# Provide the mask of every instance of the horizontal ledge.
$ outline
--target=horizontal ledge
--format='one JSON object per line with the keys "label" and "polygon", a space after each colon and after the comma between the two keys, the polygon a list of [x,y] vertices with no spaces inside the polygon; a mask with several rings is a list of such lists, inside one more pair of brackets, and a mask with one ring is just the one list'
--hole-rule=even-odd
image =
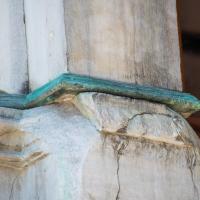
{"label": "horizontal ledge", "polygon": [[141,135],[130,135],[118,132],[109,132],[103,131],[100,133],[106,137],[109,136],[118,136],[124,138],[129,138],[129,140],[131,139],[141,141],[149,142],[153,143],[151,142],[158,144],[172,145],[174,146],[187,148],[191,148],[193,147],[192,144],[188,143],[186,144],[182,141],[176,141],[169,138],[163,138],[155,136]]}
{"label": "horizontal ledge", "polygon": [[27,95],[14,95],[10,94],[0,93],[0,107],[6,107],[18,109],[26,109],[45,105],[53,103],[60,97],[64,94],[74,94],[76,95],[83,92],[95,92],[104,93],[132,98],[139,99],[147,100],[153,102],[164,104],[171,108],[177,112],[184,114],[191,114],[200,110],[200,100],[188,93],[183,93],[178,91],[155,87],[149,86],[143,86],[136,84],[131,84],[120,82],[95,78],[81,75],[69,74],[62,74],[62,75],[39,88],[32,92]]}

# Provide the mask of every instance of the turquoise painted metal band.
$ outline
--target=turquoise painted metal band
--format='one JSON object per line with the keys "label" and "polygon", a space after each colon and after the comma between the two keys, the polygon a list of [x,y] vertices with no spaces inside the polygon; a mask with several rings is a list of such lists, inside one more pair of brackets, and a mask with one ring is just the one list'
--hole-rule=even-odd
{"label": "turquoise painted metal band", "polygon": [[200,110],[200,100],[190,94],[177,91],[171,90],[155,87],[147,86],[143,86],[135,84],[130,84],[119,82],[107,80],[99,79],[81,75],[69,74],[62,74],[61,76],[39,88],[27,95],[15,95],[0,93],[0,107],[6,107],[20,109],[26,109],[54,103],[56,99],[57,99],[64,94],[78,94],[82,92],[95,92],[111,94],[121,96],[138,99],[142,99],[163,104],[167,105],[174,110],[180,113],[192,113],[196,112]]}

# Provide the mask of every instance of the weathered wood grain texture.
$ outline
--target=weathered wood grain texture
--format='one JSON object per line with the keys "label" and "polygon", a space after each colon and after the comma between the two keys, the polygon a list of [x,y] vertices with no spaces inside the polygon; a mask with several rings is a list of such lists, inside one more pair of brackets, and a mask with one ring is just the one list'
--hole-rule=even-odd
{"label": "weathered wood grain texture", "polygon": [[16,95],[8,94],[4,93],[0,94],[0,106],[5,107],[21,109],[26,109],[45,105],[57,102],[64,95],[76,95],[83,92],[96,92],[110,94],[138,99],[142,99],[167,105],[174,110],[182,114],[186,117],[195,112],[200,110],[200,100],[193,96],[188,93],[184,93],[177,91],[155,87],[147,86],[142,86],[135,84],[130,84],[119,82],[107,80],[99,79],[81,75],[69,74],[63,74],[57,78],[34,91],[26,95]]}
{"label": "weathered wood grain texture", "polygon": [[162,87],[171,89],[182,90],[180,67],[180,56],[178,38],[177,21],[176,0],[131,0],[127,1],[117,0],[111,0],[107,1],[103,0],[87,0],[83,1],[77,0],[65,0],[65,21],[67,44],[67,59],[70,72],[110,79],[129,82]]}
{"label": "weathered wood grain texture", "polygon": [[27,37],[28,49],[29,71],[30,89],[32,90],[37,88],[41,86],[52,79],[63,73],[67,71],[66,60],[66,48],[64,20],[64,15],[63,0],[33,0],[24,0],[25,4],[26,24]]}
{"label": "weathered wood grain texture", "polygon": [[0,0],[0,25],[1,29],[0,34],[0,89],[12,93],[22,93],[27,92],[27,82],[28,78],[27,71],[27,60],[26,45],[25,28],[24,21],[23,16],[24,18],[23,0]]}

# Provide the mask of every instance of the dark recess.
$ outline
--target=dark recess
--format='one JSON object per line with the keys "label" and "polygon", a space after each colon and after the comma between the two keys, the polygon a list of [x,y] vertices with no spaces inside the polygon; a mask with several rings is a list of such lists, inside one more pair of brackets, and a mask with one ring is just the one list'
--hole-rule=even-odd
{"label": "dark recess", "polygon": [[[182,45],[182,66],[184,91],[188,92],[194,95],[199,98],[200,98],[200,11],[199,13],[200,7],[200,1],[198,0],[177,0],[178,16],[179,26]],[[200,112],[192,116],[188,119],[189,122],[197,133],[198,133],[200,137]]]}

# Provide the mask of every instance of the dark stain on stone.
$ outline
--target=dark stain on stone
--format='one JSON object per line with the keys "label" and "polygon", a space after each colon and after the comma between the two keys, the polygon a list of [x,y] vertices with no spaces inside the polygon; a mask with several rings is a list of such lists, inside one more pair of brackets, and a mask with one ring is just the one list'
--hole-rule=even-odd
{"label": "dark stain on stone", "polygon": [[28,94],[30,91],[29,85],[29,81],[24,81],[22,85],[22,87],[20,93],[24,94]]}

